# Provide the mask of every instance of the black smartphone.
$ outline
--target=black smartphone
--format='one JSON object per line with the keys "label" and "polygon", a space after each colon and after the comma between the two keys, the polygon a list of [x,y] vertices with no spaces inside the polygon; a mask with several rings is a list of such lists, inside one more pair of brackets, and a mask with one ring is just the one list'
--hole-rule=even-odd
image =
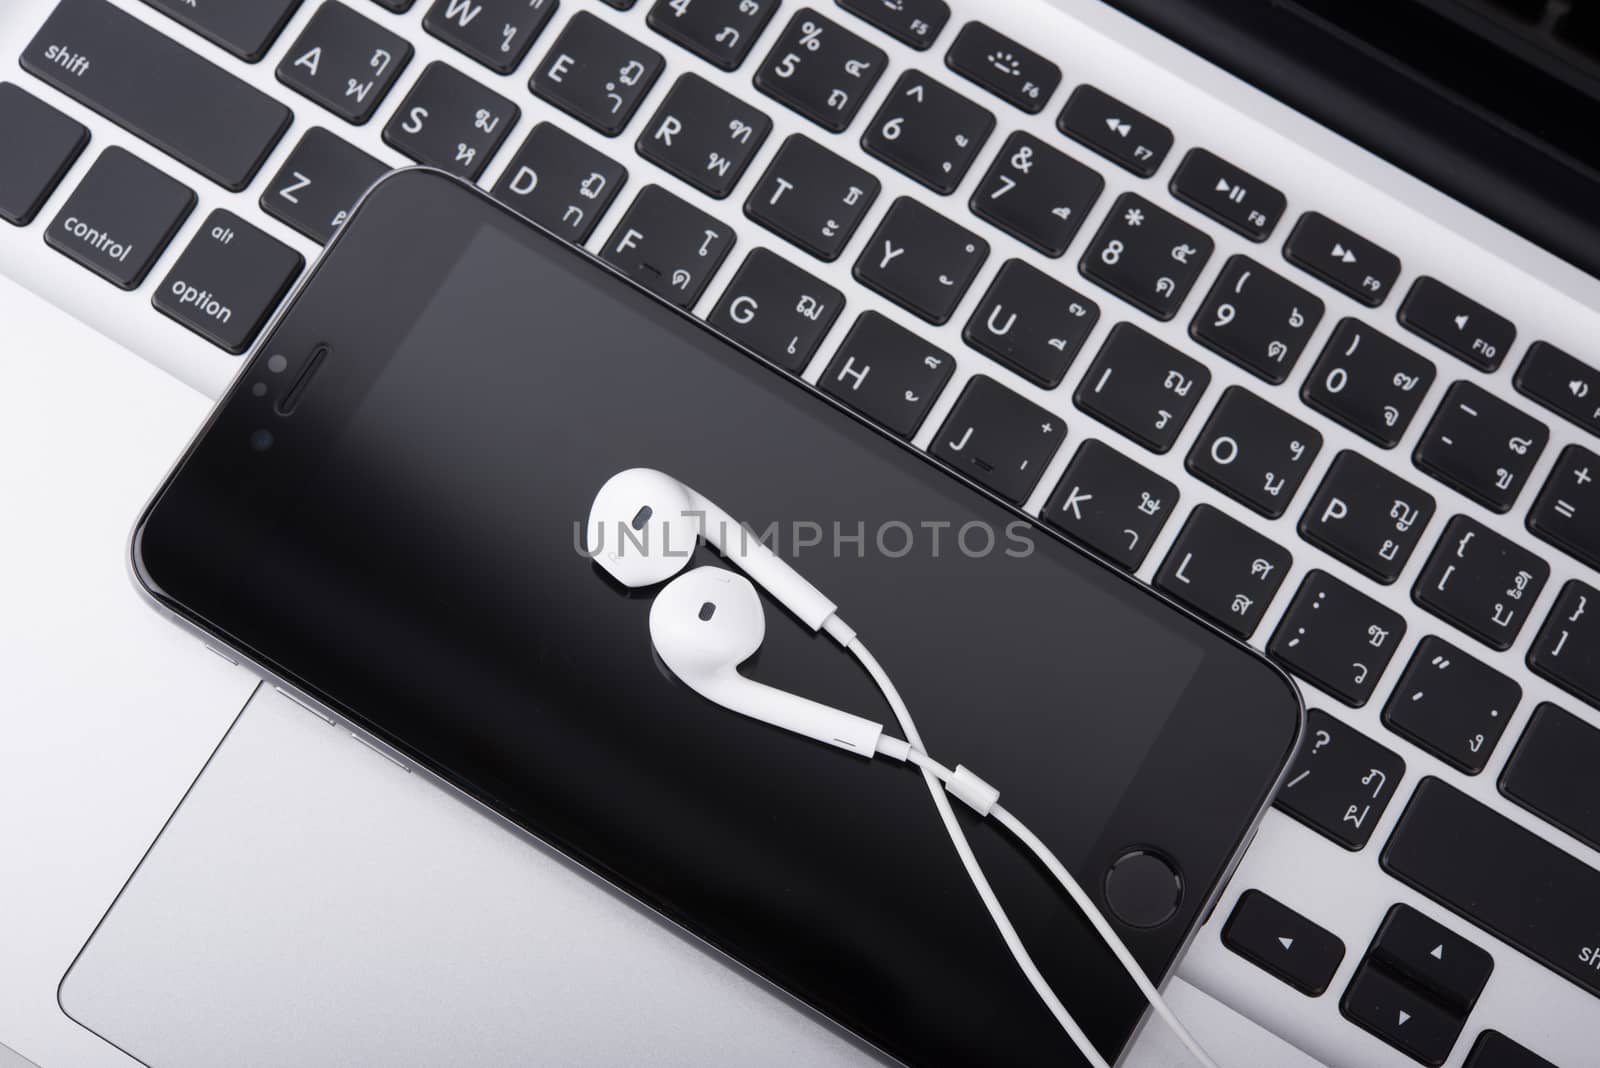
{"label": "black smartphone", "polygon": [[[624,590],[584,554],[583,526],[597,490],[616,471],[644,465],[672,473],[758,532],[837,605],[902,689],[932,755],[982,774],[1088,887],[1152,978],[1161,979],[1202,920],[1278,784],[1303,727],[1296,688],[1276,667],[932,460],[462,183],[416,169],[380,181],[359,204],[142,517],[131,543],[137,580],[162,608],[460,791],[576,859],[893,1057],[913,1065],[1061,1065],[1078,1057],[1009,957],[953,852],[918,775],[907,766],[860,758],[719,709],[673,678],[653,655],[647,622],[653,590]],[[1047,978],[1108,1058],[1118,1057],[1146,1011],[1142,999],[1071,902],[1004,832],[963,815],[975,852]],[[755,679],[893,725],[893,717],[853,658],[769,601],[766,642],[744,670]],[[693,563],[721,562],[704,546]]]}

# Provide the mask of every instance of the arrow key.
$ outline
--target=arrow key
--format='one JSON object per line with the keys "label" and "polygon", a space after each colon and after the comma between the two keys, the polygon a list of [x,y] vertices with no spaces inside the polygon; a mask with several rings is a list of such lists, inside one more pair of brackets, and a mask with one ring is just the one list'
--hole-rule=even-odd
{"label": "arrow key", "polygon": [[1390,910],[1375,937],[1369,953],[1369,962],[1376,961],[1408,980],[1424,987],[1438,1001],[1465,1016],[1470,1012],[1493,970],[1493,959],[1488,953],[1408,905],[1396,904]]}
{"label": "arrow key", "polygon": [[1340,1009],[1346,1017],[1391,1045],[1428,1065],[1442,1065],[1448,1057],[1466,1019],[1433,1000],[1419,988],[1411,985],[1381,965],[1370,960],[1359,969],[1342,999]]}
{"label": "arrow key", "polygon": [[1249,889],[1241,895],[1220,936],[1225,946],[1306,995],[1316,998],[1326,990],[1345,953],[1343,942],[1330,932],[1259,890]]}

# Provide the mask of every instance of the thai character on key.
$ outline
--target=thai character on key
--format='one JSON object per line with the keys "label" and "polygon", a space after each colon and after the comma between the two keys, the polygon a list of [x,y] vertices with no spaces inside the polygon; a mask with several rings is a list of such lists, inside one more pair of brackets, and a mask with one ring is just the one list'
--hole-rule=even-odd
{"label": "thai character on key", "polygon": [[622,85],[631,86],[637,84],[645,72],[644,65],[637,60],[630,60],[619,68],[618,79]]}
{"label": "thai character on key", "polygon": [[1276,362],[1280,362],[1284,359],[1288,352],[1288,346],[1279,340],[1274,340],[1269,343],[1267,351],[1269,358]]}
{"label": "thai character on key", "polygon": [[1419,511],[1402,499],[1395,499],[1390,513],[1390,518],[1394,519],[1396,528],[1400,532],[1404,532],[1410,529],[1420,515]]}
{"label": "thai character on key", "polygon": [[1174,369],[1168,371],[1164,381],[1164,387],[1179,396],[1186,396],[1192,387],[1193,381]]}
{"label": "thai character on key", "polygon": [[1236,594],[1233,599],[1230,607],[1233,612],[1242,616],[1248,612],[1253,602],[1250,598],[1242,594]]}
{"label": "thai character on key", "polygon": [[1375,648],[1381,647],[1384,643],[1389,633],[1387,630],[1376,625],[1372,625],[1367,629],[1367,633],[1370,645]]}
{"label": "thai character on key", "polygon": [[1399,422],[1401,412],[1394,406],[1385,406],[1383,409],[1383,418],[1385,425],[1392,428]]}
{"label": "thai character on key", "polygon": [[1404,392],[1411,392],[1419,382],[1418,376],[1407,374],[1403,372],[1396,372],[1393,378],[1393,384]]}
{"label": "thai character on key", "polygon": [[1512,587],[1506,591],[1508,598],[1520,600],[1531,581],[1532,575],[1525,570],[1520,570],[1514,578]]}
{"label": "thai character on key", "polygon": [[1269,495],[1275,497],[1279,496],[1287,483],[1283,477],[1275,477],[1272,472],[1267,472],[1265,476],[1264,491]]}
{"label": "thai character on key", "polygon": [[1157,514],[1161,507],[1161,500],[1152,497],[1148,492],[1142,492],[1140,502],[1138,507],[1140,512],[1146,515],[1153,516]]}
{"label": "thai character on key", "polygon": [[[1372,797],[1376,798],[1386,784],[1386,775],[1380,769],[1370,769],[1361,781],[1362,785],[1373,786]],[[1374,780],[1377,781],[1374,787]]]}

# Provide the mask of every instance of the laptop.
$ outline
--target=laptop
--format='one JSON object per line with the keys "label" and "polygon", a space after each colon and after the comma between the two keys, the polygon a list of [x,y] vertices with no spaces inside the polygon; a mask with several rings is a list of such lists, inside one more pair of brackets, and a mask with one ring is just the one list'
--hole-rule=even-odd
{"label": "laptop", "polygon": [[[1070,431],[1017,496],[1046,523],[1272,656],[1298,678],[1310,710],[1308,741],[1236,874],[1180,965],[1171,1000],[1222,1064],[1502,1066],[1591,1064],[1600,1021],[1600,792],[1600,441],[1600,146],[1591,123],[1600,89],[1600,25],[1590,8],[1540,0],[1414,0],[1386,5],[1148,0],[850,0],[786,5],[767,0],[266,0],[233,6],[168,0],[14,0],[0,12],[0,136],[0,297],[11,408],[4,425],[7,704],[0,717],[0,1043],[36,1064],[459,1060],[493,1063],[872,1063],[874,1055],[548,854],[455,804],[160,620],[132,594],[123,565],[128,524],[256,337],[362,192],[389,168],[425,163],[474,181],[537,224],[614,262],[643,220],[697,208],[735,231],[735,254],[672,298],[849,404],[860,367],[837,355],[852,322],[870,313],[950,355],[958,374],[897,384],[919,397],[904,436],[938,456],[956,406],[989,436],[1027,436],[1014,412],[1043,410]],[[908,202],[974,238],[953,244],[944,292],[901,292],[874,264],[872,240]],[[829,318],[797,304],[778,330],[750,309],[821,285],[845,308]],[[1119,375],[1135,332],[1165,347],[1169,375]],[[604,94],[564,89],[563,71],[602,62],[619,72]],[[1183,1063],[1148,1027],[1124,1063]],[[204,916],[215,942],[169,937],[171,915]],[[229,102],[225,129],[195,121],[197,98]],[[398,916],[438,936],[392,944]],[[1064,308],[1072,330],[1033,326]]]}

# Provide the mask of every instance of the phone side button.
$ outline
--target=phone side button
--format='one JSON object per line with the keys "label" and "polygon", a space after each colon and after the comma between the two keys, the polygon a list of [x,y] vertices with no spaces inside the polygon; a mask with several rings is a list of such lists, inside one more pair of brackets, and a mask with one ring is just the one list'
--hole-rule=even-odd
{"label": "phone side button", "polygon": [[351,737],[359,744],[376,754],[403,771],[409,773],[411,768],[376,744],[365,739],[359,735],[352,733]]}
{"label": "phone side button", "polygon": [[1335,935],[1259,890],[1251,889],[1242,894],[1221,933],[1224,945],[1307,996],[1316,997],[1325,992],[1345,954],[1344,943]]}

